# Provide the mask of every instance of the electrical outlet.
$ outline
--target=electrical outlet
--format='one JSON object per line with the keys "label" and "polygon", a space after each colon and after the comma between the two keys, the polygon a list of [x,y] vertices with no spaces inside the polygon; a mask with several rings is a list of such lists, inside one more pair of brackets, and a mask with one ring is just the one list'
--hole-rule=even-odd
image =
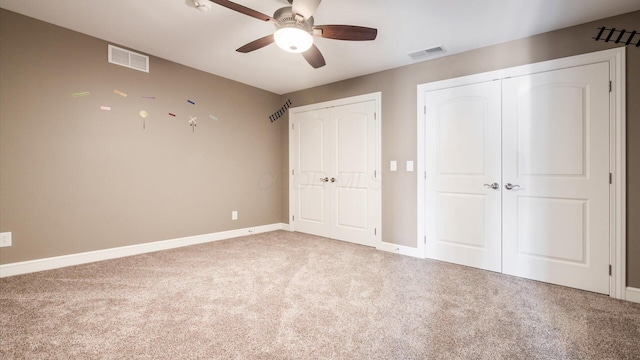
{"label": "electrical outlet", "polygon": [[238,211],[232,211],[231,219],[233,220],[237,220],[238,218]]}
{"label": "electrical outlet", "polygon": [[12,236],[11,232],[3,232],[5,233],[0,233],[0,247],[8,247],[12,246]]}

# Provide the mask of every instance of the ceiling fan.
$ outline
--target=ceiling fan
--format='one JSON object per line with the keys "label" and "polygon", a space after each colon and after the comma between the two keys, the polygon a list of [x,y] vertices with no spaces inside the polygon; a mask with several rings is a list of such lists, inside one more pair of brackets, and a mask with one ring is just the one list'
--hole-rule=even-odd
{"label": "ceiling fan", "polygon": [[227,8],[260,20],[272,22],[276,28],[274,34],[268,35],[253,41],[237,49],[238,52],[247,53],[261,48],[274,42],[285,51],[296,53],[301,53],[308,63],[314,68],[320,68],[326,64],[323,56],[320,51],[313,43],[313,36],[318,36],[329,39],[359,41],[375,40],[377,33],[377,29],[350,25],[314,25],[313,14],[322,0],[287,0],[292,6],[283,7],[275,11],[273,17],[228,0],[209,0],[212,2]]}

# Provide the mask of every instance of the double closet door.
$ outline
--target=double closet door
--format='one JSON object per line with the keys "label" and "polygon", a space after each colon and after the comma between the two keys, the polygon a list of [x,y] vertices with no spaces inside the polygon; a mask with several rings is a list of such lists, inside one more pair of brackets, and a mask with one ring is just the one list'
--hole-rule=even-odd
{"label": "double closet door", "polygon": [[577,288],[609,294],[609,188],[610,184],[609,147],[609,64],[604,62],[564,69],[457,87],[425,92],[426,167],[425,210],[426,257]]}
{"label": "double closet door", "polygon": [[290,132],[291,144],[292,176],[290,196],[293,228],[297,231],[370,246],[376,246],[376,225],[379,209],[378,199],[380,186],[376,169],[377,147],[376,100],[366,100],[337,106],[308,110],[293,109],[291,115],[291,127]]}

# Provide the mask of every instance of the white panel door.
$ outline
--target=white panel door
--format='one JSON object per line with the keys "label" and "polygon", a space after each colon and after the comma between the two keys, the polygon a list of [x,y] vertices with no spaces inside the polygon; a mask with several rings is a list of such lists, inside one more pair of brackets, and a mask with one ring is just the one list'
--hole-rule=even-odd
{"label": "white panel door", "polygon": [[330,163],[331,157],[326,154],[327,150],[325,143],[335,141],[330,139],[333,133],[334,124],[330,119],[328,109],[296,114],[296,120],[294,124],[296,131],[291,133],[295,136],[293,150],[293,156],[295,176],[293,185],[295,194],[296,209],[295,213],[296,229],[302,232],[323,236],[330,232],[331,223],[330,216],[330,196],[328,192],[328,177],[332,167]]}
{"label": "white panel door", "polygon": [[378,183],[373,175],[376,168],[376,141],[375,104],[374,100],[331,108],[332,117],[335,121],[335,144],[332,144],[330,154],[335,158],[333,171],[330,182],[334,187],[333,198],[335,206],[333,230],[332,237],[338,239],[366,245],[374,246],[375,234],[374,228],[377,211],[377,189]]}
{"label": "white panel door", "polygon": [[375,113],[377,104],[373,100],[298,113],[292,118],[294,139],[293,149],[294,155],[294,201],[295,230],[299,231],[375,247],[379,184],[374,175],[376,167],[377,131]]}
{"label": "white panel door", "polygon": [[426,146],[426,230],[426,257],[494,271],[501,271],[501,219],[500,215],[501,197],[500,185],[501,173],[501,151],[500,138],[501,116],[500,81],[494,81],[433,91],[425,93],[426,114],[425,118]]}
{"label": "white panel door", "polygon": [[608,62],[588,65],[507,79],[503,83],[503,273],[608,294],[609,286],[609,72]]}

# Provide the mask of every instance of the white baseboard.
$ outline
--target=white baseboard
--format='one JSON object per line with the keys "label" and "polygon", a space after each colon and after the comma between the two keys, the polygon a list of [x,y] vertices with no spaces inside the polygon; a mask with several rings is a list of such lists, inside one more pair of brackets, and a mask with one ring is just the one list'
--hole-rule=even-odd
{"label": "white baseboard", "polygon": [[281,226],[280,230],[291,231],[291,227],[290,224],[284,223],[278,223],[280,224],[275,224]]}
{"label": "white baseboard", "polygon": [[631,302],[640,303],[640,288],[626,287],[626,295],[625,299]]}
{"label": "white baseboard", "polygon": [[423,258],[423,256],[419,253],[417,248],[416,248],[384,242],[382,242],[376,247],[378,250],[385,251],[395,253],[408,256],[419,258]]}
{"label": "white baseboard", "polygon": [[246,228],[167,240],[87,252],[60,256],[27,261],[0,265],[0,278],[71,266],[141,254],[170,249],[228,239],[248,235],[280,230],[289,230],[289,224],[279,223],[273,224]]}

